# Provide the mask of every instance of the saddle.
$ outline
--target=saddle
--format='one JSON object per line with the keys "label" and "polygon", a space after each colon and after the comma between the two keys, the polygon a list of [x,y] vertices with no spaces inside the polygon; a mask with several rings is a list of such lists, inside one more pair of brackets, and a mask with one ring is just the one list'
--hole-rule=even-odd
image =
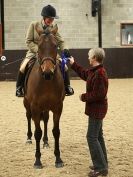
{"label": "saddle", "polygon": [[34,57],[30,59],[26,66],[25,71],[25,75],[24,88],[24,93],[26,93],[27,84],[29,76],[34,64],[35,64],[35,63],[37,59],[38,58]]}

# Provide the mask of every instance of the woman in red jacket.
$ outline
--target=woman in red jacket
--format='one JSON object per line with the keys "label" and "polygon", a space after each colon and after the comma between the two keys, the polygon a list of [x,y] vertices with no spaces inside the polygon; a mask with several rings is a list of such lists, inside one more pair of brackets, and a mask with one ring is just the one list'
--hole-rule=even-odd
{"label": "woman in red jacket", "polygon": [[96,48],[89,50],[88,57],[90,65],[91,66],[87,69],[82,68],[80,65],[75,62],[73,57],[70,58],[70,61],[71,67],[79,76],[82,79],[86,81],[86,93],[82,93],[80,96],[80,100],[83,102],[86,102],[85,113],[89,117],[88,124],[87,139],[91,157],[93,165],[89,167],[92,171],[89,174],[90,177],[95,177],[100,175],[107,176],[108,172],[108,163],[106,149],[104,141],[102,125],[103,123],[103,119],[106,115],[108,106],[107,102],[108,80],[107,74],[105,69],[103,65],[103,61],[105,57],[105,53],[103,49],[101,48]]}

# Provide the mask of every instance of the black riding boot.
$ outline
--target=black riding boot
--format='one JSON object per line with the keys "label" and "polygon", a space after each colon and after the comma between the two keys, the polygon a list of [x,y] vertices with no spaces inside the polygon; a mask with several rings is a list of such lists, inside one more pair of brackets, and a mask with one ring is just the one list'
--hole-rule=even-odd
{"label": "black riding boot", "polygon": [[19,97],[23,97],[24,95],[23,91],[25,76],[25,74],[20,71],[18,73],[16,85],[16,96]]}
{"label": "black riding boot", "polygon": [[64,78],[65,92],[66,96],[69,96],[74,94],[74,90],[73,89],[70,85],[70,80],[68,71],[69,70],[65,71],[65,80]]}

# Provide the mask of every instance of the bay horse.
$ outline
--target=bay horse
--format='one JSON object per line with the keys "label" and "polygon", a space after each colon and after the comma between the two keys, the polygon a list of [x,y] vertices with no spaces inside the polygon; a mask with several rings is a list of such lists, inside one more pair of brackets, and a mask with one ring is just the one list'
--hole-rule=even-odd
{"label": "bay horse", "polygon": [[28,124],[27,141],[31,142],[32,133],[31,128],[31,117],[34,122],[35,126],[35,130],[34,135],[36,141],[36,145],[35,160],[34,167],[37,168],[42,168],[40,147],[40,141],[42,136],[42,132],[40,124],[40,121],[43,120],[44,122],[44,135],[43,139],[44,143],[44,146],[48,146],[47,125],[49,117],[49,111],[53,111],[53,130],[52,130],[55,141],[54,153],[56,158],[55,163],[56,168],[63,167],[63,162],[60,156],[59,140],[60,134],[59,123],[63,107],[63,102],[65,95],[64,83],[62,75],[60,69],[59,65],[56,60],[57,54],[57,42],[55,38],[55,34],[58,29],[56,25],[52,30],[46,33],[43,33],[37,26],[36,29],[37,33],[38,31],[39,39],[40,39],[38,45],[38,56],[36,61],[29,75],[28,81],[27,81],[25,93],[23,102],[26,109],[26,115]]}

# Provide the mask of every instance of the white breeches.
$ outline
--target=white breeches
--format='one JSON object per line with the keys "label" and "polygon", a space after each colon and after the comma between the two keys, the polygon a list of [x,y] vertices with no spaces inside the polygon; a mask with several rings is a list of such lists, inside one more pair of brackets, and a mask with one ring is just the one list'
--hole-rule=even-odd
{"label": "white breeches", "polygon": [[22,62],[20,68],[20,70],[23,74],[25,71],[25,69],[27,64],[30,60],[32,58],[25,58]]}

